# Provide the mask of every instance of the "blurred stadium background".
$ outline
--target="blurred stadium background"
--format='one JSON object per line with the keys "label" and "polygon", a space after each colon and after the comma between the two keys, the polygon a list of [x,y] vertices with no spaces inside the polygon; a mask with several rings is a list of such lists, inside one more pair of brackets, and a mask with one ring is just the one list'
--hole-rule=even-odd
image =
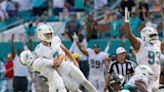
{"label": "blurred stadium background", "polygon": [[[110,42],[110,48],[108,52],[111,59],[115,56],[115,51],[117,47],[122,46],[122,42],[124,47],[130,55],[129,49],[130,51],[130,44],[126,37],[124,33],[124,20],[123,13],[126,6],[131,13],[131,17],[130,24],[133,32],[136,36],[140,37],[140,31],[145,25],[149,25],[156,26],[158,30],[160,39],[163,39],[164,31],[163,25],[164,25],[163,19],[164,9],[164,0],[0,0],[0,57],[3,62],[7,64],[9,60],[11,51],[10,45],[11,35],[15,33],[15,50],[23,47],[22,42],[25,39],[28,45],[29,39],[27,38],[32,37],[33,43],[33,51],[35,47],[39,42],[35,30],[38,24],[42,23],[46,23],[52,26],[54,30],[55,35],[59,35],[61,37],[64,44],[68,49],[71,47],[72,41],[72,36],[74,32],[81,34],[87,39],[88,45],[87,47],[92,47],[96,43],[100,44],[101,50],[104,50],[109,40]],[[85,69],[88,71],[88,68]]]}

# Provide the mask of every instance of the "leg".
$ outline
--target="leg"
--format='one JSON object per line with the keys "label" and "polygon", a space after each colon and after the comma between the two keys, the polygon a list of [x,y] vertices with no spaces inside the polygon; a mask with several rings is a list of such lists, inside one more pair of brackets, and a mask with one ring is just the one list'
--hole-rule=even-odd
{"label": "leg", "polygon": [[49,91],[42,91],[45,92],[66,92],[68,91],[64,88],[66,87],[56,88],[54,86],[50,86],[52,87],[49,87]]}
{"label": "leg", "polygon": [[65,61],[63,62],[62,62],[60,66],[57,70],[58,72],[62,78],[66,87],[69,91],[69,92],[73,92],[77,89],[79,88],[79,84],[74,80],[70,77],[70,73],[71,69],[68,65],[69,61]]}
{"label": "leg", "polygon": [[[78,89],[79,87],[79,84],[82,84],[85,88],[91,92],[96,92],[95,88],[91,85],[91,82],[90,84],[88,80],[87,80],[79,69],[69,61],[64,61],[57,70],[59,72],[63,79],[67,89],[71,88],[71,89],[72,90],[73,90],[77,89],[77,88],[76,86],[78,85]],[[73,89],[71,87],[73,82],[74,80],[75,82],[75,84],[74,85],[77,85],[75,86],[73,86],[73,88],[76,88],[74,89]],[[70,81],[71,79],[71,83]]]}
{"label": "leg", "polygon": [[27,91],[28,81],[26,77],[21,77],[23,78],[20,78],[21,83],[20,88],[21,92],[26,92]]}
{"label": "leg", "polygon": [[62,78],[67,89],[72,92],[81,92],[79,88],[79,84],[68,75],[62,75]]}
{"label": "leg", "polygon": [[7,87],[9,92],[13,91],[13,78],[9,78],[7,82]]}
{"label": "leg", "polygon": [[97,92],[95,88],[88,80],[84,80],[81,84],[90,92]]}
{"label": "leg", "polygon": [[72,91],[75,92],[83,92],[79,89],[74,90],[76,91]]}
{"label": "leg", "polygon": [[104,80],[100,79],[99,81],[98,88],[99,86],[99,91],[102,92],[104,92],[104,84],[105,84]]}
{"label": "leg", "polygon": [[60,88],[58,92],[66,92],[68,91],[64,88],[61,89]]}
{"label": "leg", "polygon": [[96,92],[96,90],[91,83],[87,80],[83,74],[76,66],[71,63],[67,64],[70,65],[68,66],[72,68],[71,69],[70,76],[79,83],[83,85],[89,92]]}
{"label": "leg", "polygon": [[91,77],[89,74],[89,81],[96,89],[97,90],[98,90],[97,86],[97,82],[94,78],[94,76],[93,78],[91,74]]}
{"label": "leg", "polygon": [[14,92],[19,92],[19,87],[20,89],[19,84],[19,78],[18,77],[14,77],[13,80],[13,86]]}

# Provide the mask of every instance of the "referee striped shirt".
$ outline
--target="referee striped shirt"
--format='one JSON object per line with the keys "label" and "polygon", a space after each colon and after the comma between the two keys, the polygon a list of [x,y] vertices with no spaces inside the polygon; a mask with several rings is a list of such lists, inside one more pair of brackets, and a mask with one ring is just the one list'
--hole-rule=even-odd
{"label": "referee striped shirt", "polygon": [[109,68],[108,73],[111,74],[120,74],[124,76],[125,77],[125,81],[127,81],[130,76],[128,75],[134,73],[134,71],[131,61],[127,60],[126,59],[124,63],[120,63],[116,60],[113,62],[112,63]]}

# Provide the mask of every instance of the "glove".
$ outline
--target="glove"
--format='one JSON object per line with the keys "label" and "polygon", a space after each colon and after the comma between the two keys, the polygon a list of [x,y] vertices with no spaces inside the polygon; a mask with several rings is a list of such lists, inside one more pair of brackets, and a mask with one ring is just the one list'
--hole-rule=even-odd
{"label": "glove", "polygon": [[77,42],[79,41],[78,36],[77,37],[76,33],[74,33],[73,38],[74,41]]}
{"label": "glove", "polygon": [[126,23],[130,21],[130,14],[127,7],[125,7],[125,21]]}

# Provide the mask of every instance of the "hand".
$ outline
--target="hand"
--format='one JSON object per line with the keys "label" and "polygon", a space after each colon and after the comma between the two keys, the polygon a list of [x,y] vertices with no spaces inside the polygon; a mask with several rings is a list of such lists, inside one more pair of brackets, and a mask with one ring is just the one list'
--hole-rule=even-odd
{"label": "hand", "polygon": [[125,22],[129,22],[130,20],[130,14],[127,7],[125,7]]}
{"label": "hand", "polygon": [[77,37],[76,33],[74,33],[73,38],[74,41],[77,42],[79,41],[78,36]]}
{"label": "hand", "polygon": [[26,40],[24,40],[26,39],[22,40],[22,45],[25,46],[26,44]]}
{"label": "hand", "polygon": [[73,64],[79,68],[79,64],[77,63],[75,63]]}
{"label": "hand", "polygon": [[58,58],[54,59],[54,68],[58,68],[61,64],[63,60],[65,57],[65,55],[60,55]]}
{"label": "hand", "polygon": [[53,68],[57,69],[60,65],[58,61],[57,60],[57,59],[58,58],[54,59],[54,64]]}
{"label": "hand", "polygon": [[54,63],[56,64],[52,67],[56,69],[60,66],[58,63]]}
{"label": "hand", "polygon": [[104,88],[104,92],[108,92],[108,89],[106,88]]}

